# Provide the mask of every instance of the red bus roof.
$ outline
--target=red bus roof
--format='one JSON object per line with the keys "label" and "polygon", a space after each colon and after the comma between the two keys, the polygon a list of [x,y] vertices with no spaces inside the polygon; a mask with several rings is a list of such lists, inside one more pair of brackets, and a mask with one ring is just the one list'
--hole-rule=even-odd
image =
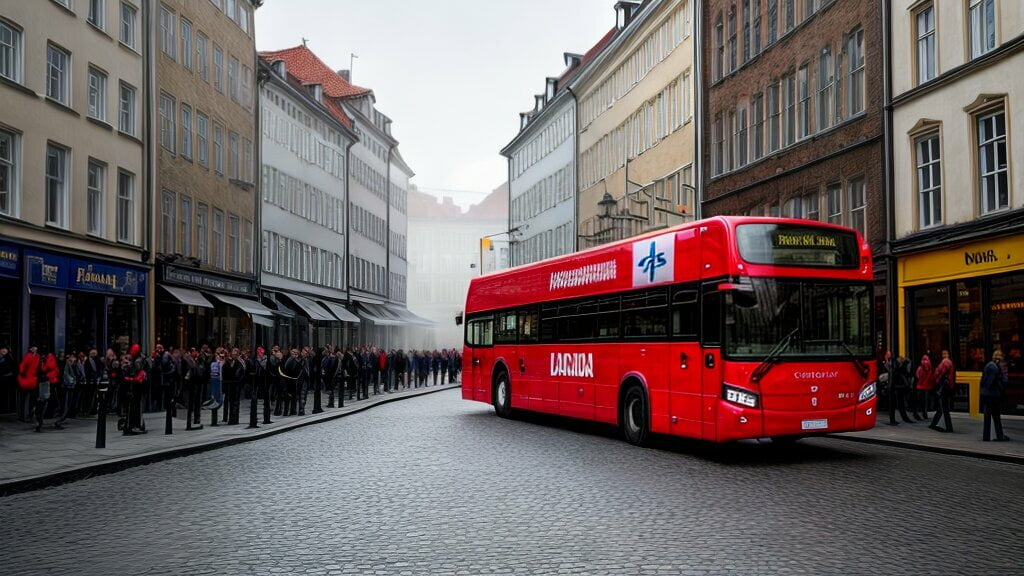
{"label": "red bus roof", "polygon": [[[856,232],[840,226],[807,220],[763,217],[720,216],[654,231],[578,252],[508,269],[472,279],[467,297],[466,314],[560,299],[596,295],[722,276],[795,276],[858,280],[871,280],[870,249],[858,232],[856,236],[860,265],[853,269],[758,265],[745,262],[738,255],[735,239],[735,228],[743,223],[781,224]],[[711,257],[705,258],[695,251],[701,250],[698,235],[704,236],[704,250]]]}

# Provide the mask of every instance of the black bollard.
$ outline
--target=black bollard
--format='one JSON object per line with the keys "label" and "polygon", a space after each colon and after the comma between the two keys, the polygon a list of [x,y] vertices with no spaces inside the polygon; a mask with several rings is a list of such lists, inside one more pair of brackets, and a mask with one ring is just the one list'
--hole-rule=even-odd
{"label": "black bollard", "polygon": [[252,385],[251,390],[250,415],[249,424],[246,429],[254,429],[259,427],[257,422],[258,402],[257,386],[256,386],[255,381]]}
{"label": "black bollard", "polygon": [[314,414],[322,413],[323,411],[321,399],[321,386],[314,386],[314,406],[312,412]]}
{"label": "black bollard", "polygon": [[185,392],[187,394],[186,407],[187,420],[186,421],[186,431],[193,431],[193,398],[194,392],[190,390],[186,389]]}
{"label": "black bollard", "polygon": [[106,396],[107,388],[97,388],[97,393],[99,404],[99,409],[97,419],[97,426],[95,447],[98,449],[105,448],[106,434],[106,426],[107,404]]}
{"label": "black bollard", "polygon": [[166,406],[165,419],[165,435],[169,435],[173,434],[173,422],[174,398],[169,390],[164,393],[164,398]]}
{"label": "black bollard", "polygon": [[210,426],[215,427],[219,426],[218,421],[218,409],[214,407],[211,411],[211,421]]}

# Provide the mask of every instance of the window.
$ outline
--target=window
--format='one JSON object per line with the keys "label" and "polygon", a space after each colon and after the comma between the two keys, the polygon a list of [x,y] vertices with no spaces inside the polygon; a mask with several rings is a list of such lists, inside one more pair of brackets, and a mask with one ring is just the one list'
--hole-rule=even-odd
{"label": "window", "polygon": [[106,169],[102,164],[89,160],[87,172],[87,233],[92,235],[103,236],[103,211],[105,177]]}
{"label": "window", "polygon": [[87,21],[91,24],[102,30],[105,30],[105,6],[106,0],[90,0],[87,18]]}
{"label": "window", "polygon": [[196,51],[195,55],[196,59],[196,67],[200,77],[204,81],[209,82],[209,69],[207,57],[207,52],[208,38],[201,34],[196,34]]}
{"label": "window", "polygon": [[780,132],[781,126],[780,103],[779,94],[780,84],[777,82],[768,87],[768,98],[767,102],[768,110],[768,151],[773,152],[779,149],[780,145]]}
{"label": "window", "polygon": [[49,43],[48,50],[47,97],[66,105],[70,105],[70,53],[63,50]]}
{"label": "window", "polygon": [[229,179],[239,179],[240,169],[239,144],[239,135],[233,132],[229,132]]}
{"label": "window", "polygon": [[242,66],[241,75],[241,93],[243,106],[248,110],[252,108],[252,70],[246,66]]}
{"label": "window", "polygon": [[244,273],[249,273],[253,271],[252,264],[253,252],[252,248],[253,234],[253,223],[247,219],[243,221],[242,236],[242,252],[241,257],[242,267],[240,271]]}
{"label": "window", "polygon": [[191,257],[192,251],[192,199],[188,196],[182,194],[181,199],[180,227],[181,249],[181,254],[187,257]]}
{"label": "window", "polygon": [[95,69],[90,68],[88,74],[88,115],[98,120],[106,121],[106,95],[107,75]]}
{"label": "window", "polygon": [[741,167],[746,165],[748,161],[748,153],[749,149],[748,138],[747,109],[743,107],[737,109],[736,128],[737,133],[736,144],[736,159],[737,167]]}
{"label": "window", "polygon": [[798,103],[797,115],[798,125],[798,134],[801,139],[810,136],[813,132],[813,127],[811,105],[811,93],[808,66],[804,65],[798,70],[797,75]]}
{"label": "window", "polygon": [[787,33],[793,29],[795,25],[795,8],[794,4],[795,0],[783,0],[785,4],[785,30]]}
{"label": "window", "polygon": [[223,94],[224,93],[223,80],[224,57],[222,49],[214,42],[213,47],[214,79],[214,85],[215,89]]}
{"label": "window", "polygon": [[117,230],[117,239],[119,242],[134,243],[134,225],[135,221],[134,206],[134,175],[128,172],[120,171],[118,174],[118,193],[117,220],[116,224]]}
{"label": "window", "polygon": [[[743,30],[743,48],[742,52],[743,56],[743,62],[745,63],[751,59],[751,49],[752,45],[751,40],[751,13],[750,0],[743,0],[742,8]],[[755,0],[756,4],[759,0]]]}
{"label": "window", "polygon": [[[244,137],[242,140],[242,170],[240,178],[247,182],[253,182],[253,151],[252,142]],[[314,214],[321,214],[321,212],[317,210]]]}
{"label": "window", "polygon": [[228,254],[229,270],[238,272],[240,268],[239,239],[240,230],[239,229],[239,220],[238,216],[231,214],[228,218]]}
{"label": "window", "polygon": [[865,85],[864,81],[865,75],[864,36],[863,29],[859,29],[848,38],[847,44],[848,72],[846,112],[848,117],[863,112],[865,105]]}
{"label": "window", "polygon": [[182,17],[181,22],[181,47],[182,63],[185,68],[189,70],[193,70],[192,39],[192,23]]}
{"label": "window", "polygon": [[724,32],[721,14],[719,16],[715,26],[715,47],[713,67],[714,77],[715,80],[722,78],[723,74],[724,60]]}
{"label": "window", "polygon": [[862,234],[866,236],[866,220],[865,215],[866,209],[865,186],[865,179],[861,177],[852,180],[848,182],[849,221],[848,225]]}
{"label": "window", "polygon": [[203,263],[209,263],[208,241],[209,237],[208,220],[209,206],[200,202],[197,206],[196,216],[197,224],[196,229],[197,251],[196,257]]}
{"label": "window", "polygon": [[941,202],[941,158],[939,134],[935,132],[921,137],[915,140],[917,182],[919,209],[919,228],[926,228],[942,223]]}
{"label": "window", "polygon": [[189,106],[182,104],[181,109],[182,143],[181,153],[183,158],[191,160],[193,156],[192,139],[192,112]]}
{"label": "window", "polygon": [[236,102],[239,102],[238,87],[238,77],[239,63],[238,59],[232,56],[229,60],[227,72],[228,94],[230,98]]}
{"label": "window", "polygon": [[804,218],[809,220],[818,221],[820,220],[819,200],[819,194],[817,188],[813,192],[806,194],[802,197],[802,213]]}
{"label": "window", "polygon": [[756,56],[761,50],[761,0],[754,0],[753,5],[753,26],[751,36],[749,42],[752,42],[752,54]]}
{"label": "window", "polygon": [[1001,109],[977,117],[979,184],[981,199],[980,205],[983,214],[1007,208],[1009,203],[1006,125],[1005,110]]}
{"label": "window", "polygon": [[161,34],[161,45],[162,51],[172,59],[176,59],[175,21],[175,14],[165,6],[161,6],[160,22]]}
{"label": "window", "polygon": [[215,208],[213,215],[213,238],[212,242],[213,256],[213,265],[218,268],[224,268],[224,211]]}
{"label": "window", "polygon": [[834,79],[833,74],[833,63],[830,46],[825,46],[821,51],[819,57],[818,84],[817,111],[817,122],[818,130],[824,130],[830,127],[833,116],[833,99],[832,92]]}
{"label": "window", "polygon": [[119,130],[124,133],[134,135],[136,132],[136,89],[121,81],[120,86],[119,109]]}
{"label": "window", "polygon": [[162,194],[161,211],[161,229],[160,252],[164,254],[173,254],[176,252],[175,229],[177,224],[176,219],[176,201],[175,192],[164,190]]}
{"label": "window", "polygon": [[841,187],[839,183],[828,184],[826,191],[826,200],[828,213],[827,218],[828,223],[841,225],[843,224]]}
{"label": "window", "polygon": [[0,75],[19,84],[21,80],[22,60],[23,56],[22,49],[22,38],[21,31],[5,21],[0,20]]}
{"label": "window", "polygon": [[796,139],[796,125],[795,76],[791,73],[783,77],[782,81],[783,127],[783,141],[786,146],[793,144]]}
{"label": "window", "polygon": [[0,213],[9,216],[17,215],[16,205],[18,185],[18,135],[8,131],[0,129]]}
{"label": "window", "polygon": [[223,128],[215,122],[213,126],[214,154],[214,166],[216,173],[223,175],[224,173],[223,135]]}
{"label": "window", "polygon": [[934,5],[929,4],[918,11],[915,18],[916,24],[917,48],[917,77],[918,83],[924,83],[936,76],[936,49],[935,16]]}
{"label": "window", "polygon": [[197,113],[196,120],[196,131],[198,148],[197,153],[199,164],[208,168],[208,119],[203,113]]}
{"label": "window", "polygon": [[777,39],[778,23],[778,0],[767,0],[767,5],[768,25],[767,31],[768,35],[767,42],[769,46],[775,43]]}
{"label": "window", "polygon": [[760,159],[763,155],[764,151],[764,121],[763,94],[759,92],[754,94],[751,100],[752,122],[752,133],[751,137],[752,149],[752,160]]}
{"label": "window", "polygon": [[47,225],[63,228],[67,227],[68,180],[69,160],[70,154],[69,150],[52,144],[47,146],[47,152],[45,176],[46,184],[45,213],[45,221]]}
{"label": "window", "polygon": [[969,26],[971,57],[976,58],[990,51],[995,48],[995,40],[996,27],[995,20],[995,0],[970,0],[969,9]]}
{"label": "window", "polygon": [[244,33],[249,34],[249,13],[247,9],[239,3],[238,10],[238,23]]}
{"label": "window", "polygon": [[176,112],[175,100],[166,94],[161,94],[160,114],[161,120],[161,145],[172,153],[175,152],[176,136],[175,122]]}
{"label": "window", "polygon": [[120,42],[129,47],[134,49],[136,46],[136,35],[137,9],[132,5],[125,2],[121,2],[120,17]]}
{"label": "window", "polygon": [[732,6],[728,14],[728,33],[729,37],[728,41],[729,47],[728,73],[735,71],[737,67],[737,41],[736,18],[736,10],[735,6]]}
{"label": "window", "polygon": [[721,112],[714,117],[713,134],[714,141],[713,158],[713,174],[717,175],[724,172],[723,164],[724,158],[724,135],[723,120]]}

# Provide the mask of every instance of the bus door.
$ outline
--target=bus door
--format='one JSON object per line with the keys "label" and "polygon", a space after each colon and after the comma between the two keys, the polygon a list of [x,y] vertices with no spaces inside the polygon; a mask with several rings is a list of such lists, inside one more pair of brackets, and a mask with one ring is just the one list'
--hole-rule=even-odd
{"label": "bus door", "polygon": [[669,414],[670,418],[669,433],[696,438],[702,438],[702,393],[703,363],[702,350],[698,339],[700,322],[699,293],[698,286],[672,286],[670,297],[671,313],[671,351],[668,358],[670,391]]}
{"label": "bus door", "polygon": [[706,440],[717,440],[717,410],[722,388],[722,362],[720,346],[722,338],[724,293],[718,290],[719,279],[725,277],[728,271],[729,251],[726,242],[725,232],[720,223],[711,222],[700,227],[701,253],[701,275],[704,281],[701,287],[700,304],[700,338],[702,346],[701,371],[702,416],[703,430],[702,437]]}
{"label": "bus door", "polygon": [[470,357],[465,360],[469,362],[468,375],[464,375],[464,380],[471,382],[473,399],[489,403],[493,400],[490,395],[490,364],[493,348],[493,317],[488,316],[471,320],[469,324],[471,352]]}

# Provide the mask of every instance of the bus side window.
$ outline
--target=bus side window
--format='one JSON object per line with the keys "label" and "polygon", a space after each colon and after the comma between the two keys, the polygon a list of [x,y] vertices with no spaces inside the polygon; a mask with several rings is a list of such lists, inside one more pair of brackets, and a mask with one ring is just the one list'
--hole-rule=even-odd
{"label": "bus side window", "polygon": [[691,341],[697,340],[700,312],[698,304],[698,292],[694,290],[678,290],[673,294],[672,305],[672,333],[677,339]]}
{"label": "bus side window", "polygon": [[540,338],[542,342],[554,342],[557,337],[556,325],[558,321],[557,317],[557,306],[553,304],[542,304],[541,309]]}
{"label": "bus side window", "polygon": [[721,340],[722,292],[706,292],[703,296],[703,300],[701,308],[702,338],[704,345],[709,346],[721,346]]}
{"label": "bus side window", "polygon": [[492,346],[493,344],[494,320],[489,318],[481,322],[480,331],[480,346]]}
{"label": "bus side window", "polygon": [[494,335],[494,342],[501,344],[514,344],[517,339],[517,317],[516,312],[511,311],[497,313],[497,324]]}
{"label": "bus side window", "polygon": [[518,312],[518,333],[520,342],[537,342],[539,336],[538,331],[538,325],[539,315],[536,307],[520,309]]}

